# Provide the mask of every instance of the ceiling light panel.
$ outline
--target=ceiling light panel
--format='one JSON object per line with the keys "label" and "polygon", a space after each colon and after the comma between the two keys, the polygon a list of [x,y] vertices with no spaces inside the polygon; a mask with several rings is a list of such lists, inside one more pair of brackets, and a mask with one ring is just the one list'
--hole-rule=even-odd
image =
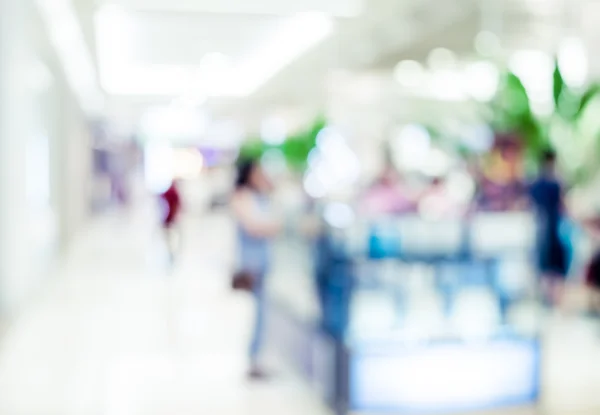
{"label": "ceiling light panel", "polygon": [[140,63],[148,63],[177,64],[186,65],[198,63],[207,53],[218,52],[234,58],[241,56],[250,48],[274,30],[284,19],[279,16],[193,14],[132,12],[135,40],[135,49],[131,52],[134,59]]}
{"label": "ceiling light panel", "polygon": [[[124,9],[115,5],[106,5],[96,14],[96,32],[98,56],[102,86],[108,94],[118,95],[175,96],[192,93],[196,96],[245,96],[254,92],[278,72],[329,35],[333,27],[333,20],[323,13],[297,13],[289,17],[244,15],[158,13],[138,12]],[[221,59],[208,59],[216,55]]]}

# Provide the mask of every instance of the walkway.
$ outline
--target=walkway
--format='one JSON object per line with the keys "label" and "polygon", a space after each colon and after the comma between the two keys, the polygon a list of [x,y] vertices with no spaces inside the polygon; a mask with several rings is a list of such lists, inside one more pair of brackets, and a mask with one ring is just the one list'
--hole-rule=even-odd
{"label": "walkway", "polygon": [[317,415],[327,413],[302,385],[291,377],[284,376],[268,384],[249,384],[245,378],[245,355],[251,306],[247,298],[229,292],[225,265],[232,250],[228,222],[217,218],[189,221],[181,261],[171,276],[166,273],[156,231],[147,226],[147,215],[142,214],[128,219],[114,217],[96,221],[80,238],[64,266],[35,304],[14,323],[0,345],[0,415],[233,415],[254,414]]}
{"label": "walkway", "polygon": [[[186,225],[182,258],[173,273],[167,273],[156,229],[148,225],[150,212],[126,217],[108,217],[95,221],[79,239],[57,276],[48,278],[48,287],[17,321],[13,323],[0,343],[0,415],[327,415],[327,411],[298,380],[287,374],[267,384],[249,384],[245,378],[245,354],[251,315],[251,304],[248,298],[232,293],[228,288],[228,265],[232,249],[232,228],[222,216],[191,220]],[[600,340],[593,323],[581,319],[565,318],[556,320],[546,334],[544,384],[547,415],[596,415],[600,406]],[[501,415],[512,415],[520,412],[505,411]]]}

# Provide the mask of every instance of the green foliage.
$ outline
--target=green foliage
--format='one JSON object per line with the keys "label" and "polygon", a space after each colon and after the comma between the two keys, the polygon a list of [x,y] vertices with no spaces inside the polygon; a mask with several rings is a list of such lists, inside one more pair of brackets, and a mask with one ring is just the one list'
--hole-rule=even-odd
{"label": "green foliage", "polygon": [[567,88],[559,66],[557,61],[555,61],[555,66],[553,74],[553,99],[554,97],[555,108],[560,108],[561,104],[561,97]]}
{"label": "green foliage", "polygon": [[581,119],[582,115],[590,101],[596,97],[600,91],[600,85],[596,83],[591,85],[585,91],[574,90],[566,85],[559,67],[558,62],[556,62],[554,72],[554,86],[553,84],[556,114],[565,120],[573,123],[577,123]]}
{"label": "green foliage", "polygon": [[596,83],[590,86],[583,94],[580,101],[577,113],[580,117],[592,99],[599,95],[600,91],[600,84]]}
{"label": "green foliage", "polygon": [[252,159],[254,160],[262,158],[265,153],[270,150],[278,150],[282,152],[289,168],[296,171],[302,171],[307,167],[308,158],[310,153],[316,145],[318,133],[327,125],[325,117],[319,116],[307,129],[289,137],[280,145],[275,146],[266,144],[260,139],[250,139],[244,142],[240,149],[239,159]]}
{"label": "green foliage", "polygon": [[555,111],[548,117],[537,117],[531,109],[530,99],[522,82],[515,73],[506,73],[495,98],[491,104],[492,111],[494,115],[491,123],[496,132],[513,133],[522,140],[530,160],[538,159],[539,153],[551,147],[554,148],[565,165],[573,183],[582,181],[599,168],[596,156],[589,157],[590,153],[595,154],[600,144],[600,123],[590,122],[590,119],[596,119],[595,113],[592,118],[588,109],[600,96],[600,84],[594,84],[582,91],[570,88],[565,81],[557,61],[555,62],[552,87]]}
{"label": "green foliage", "polygon": [[493,115],[492,126],[496,132],[513,134],[523,141],[524,148],[529,156],[536,157],[539,153],[547,148],[548,144],[546,130],[541,122],[534,114],[531,108],[530,100],[526,90],[520,78],[512,72],[507,72],[502,81],[497,95],[492,104]]}
{"label": "green foliage", "polygon": [[261,139],[249,139],[242,144],[239,155],[239,159],[246,160],[255,160],[260,159],[266,150],[266,146]]}
{"label": "green foliage", "polygon": [[294,170],[301,171],[306,168],[310,152],[315,148],[318,134],[326,125],[326,121],[324,117],[319,117],[314,123],[305,130],[297,134],[287,138],[280,148],[290,168]]}

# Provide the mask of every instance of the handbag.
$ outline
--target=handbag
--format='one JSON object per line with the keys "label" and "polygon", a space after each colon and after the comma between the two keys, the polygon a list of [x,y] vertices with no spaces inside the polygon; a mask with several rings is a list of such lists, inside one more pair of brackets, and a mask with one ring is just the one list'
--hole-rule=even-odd
{"label": "handbag", "polygon": [[233,274],[232,279],[231,286],[234,291],[242,291],[253,292],[255,285],[256,279],[253,274],[247,271],[240,270],[242,271],[237,271]]}

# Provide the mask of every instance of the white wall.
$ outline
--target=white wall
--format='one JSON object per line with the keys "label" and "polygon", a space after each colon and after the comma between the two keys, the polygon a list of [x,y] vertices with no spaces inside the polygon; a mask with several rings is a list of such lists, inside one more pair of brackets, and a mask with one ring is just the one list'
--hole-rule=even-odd
{"label": "white wall", "polygon": [[24,140],[28,133],[28,117],[31,113],[27,94],[28,90],[27,85],[28,53],[31,49],[24,23],[30,10],[26,1],[0,0],[0,309],[7,309],[19,301],[27,290],[28,258],[27,236],[24,230],[27,223],[25,173],[26,148]]}
{"label": "white wall", "polygon": [[56,111],[53,128],[53,145],[51,161],[52,169],[52,192],[58,220],[58,243],[61,252],[65,252],[68,246],[88,217],[90,200],[89,196],[91,176],[92,160],[90,129],[84,115],[64,81],[60,79],[57,97],[58,107]]}
{"label": "white wall", "polygon": [[86,121],[65,81],[35,8],[30,0],[0,0],[0,312],[13,312],[43,284],[50,274],[53,252],[59,252],[66,247],[77,230],[84,222],[87,215],[87,194],[91,152]]}

